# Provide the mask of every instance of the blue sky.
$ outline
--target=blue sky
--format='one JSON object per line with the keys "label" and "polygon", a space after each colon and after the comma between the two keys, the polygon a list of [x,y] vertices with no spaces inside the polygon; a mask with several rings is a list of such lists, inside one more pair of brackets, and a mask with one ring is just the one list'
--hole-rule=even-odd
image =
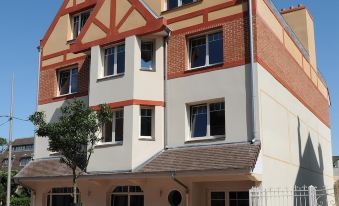
{"label": "blue sky", "polygon": [[[36,48],[55,15],[63,0],[55,0],[51,1],[41,0],[35,0],[33,1],[20,1],[20,7],[16,1],[6,1],[2,2],[2,8],[6,8],[0,12],[0,24],[2,28],[0,32],[0,43],[1,47],[0,54],[0,115],[5,115],[9,113],[10,82],[13,72],[16,76],[15,85],[15,116],[22,118],[26,118],[35,111],[36,105],[37,72],[38,62],[38,53]],[[308,0],[274,0],[278,8],[284,8],[301,3],[307,6],[313,15],[315,22],[317,51],[318,57],[318,65],[330,88],[332,105],[331,110],[332,137],[333,149],[334,154],[339,154],[339,81],[339,62],[337,58],[339,57],[339,27],[337,23],[339,19],[338,11],[339,7],[339,1],[331,1],[331,6],[320,1]],[[33,126],[28,122],[14,121],[14,137],[27,137],[33,135]],[[8,125],[0,126],[0,136],[8,137]],[[7,119],[0,119],[0,124]],[[15,10],[15,15],[12,11]]]}

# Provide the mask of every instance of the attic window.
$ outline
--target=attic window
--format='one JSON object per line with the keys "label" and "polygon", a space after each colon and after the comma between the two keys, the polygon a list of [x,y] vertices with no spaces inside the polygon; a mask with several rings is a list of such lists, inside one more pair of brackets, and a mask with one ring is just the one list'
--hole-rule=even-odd
{"label": "attic window", "polygon": [[80,33],[82,29],[87,21],[89,17],[91,12],[90,10],[87,10],[80,13],[78,13],[72,16],[72,23],[73,35],[73,39],[76,39]]}
{"label": "attic window", "polygon": [[193,3],[199,1],[197,0],[167,0],[167,10],[170,10],[184,5]]}

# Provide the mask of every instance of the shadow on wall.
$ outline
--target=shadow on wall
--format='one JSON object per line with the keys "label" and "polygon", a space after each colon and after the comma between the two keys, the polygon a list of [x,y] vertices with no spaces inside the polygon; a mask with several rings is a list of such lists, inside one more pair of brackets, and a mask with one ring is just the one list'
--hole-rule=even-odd
{"label": "shadow on wall", "polygon": [[[301,140],[302,138],[301,133],[301,129],[300,120],[298,116],[298,138],[299,156],[299,160],[300,164],[295,183],[296,186],[308,186],[312,185],[316,187],[321,189],[325,186],[324,181],[323,172],[324,174],[323,154],[322,149],[320,144],[318,144],[318,151],[316,151],[314,146],[313,145],[311,135],[309,132],[304,150],[302,152],[302,145]],[[316,152],[318,153],[319,161],[317,158]]]}

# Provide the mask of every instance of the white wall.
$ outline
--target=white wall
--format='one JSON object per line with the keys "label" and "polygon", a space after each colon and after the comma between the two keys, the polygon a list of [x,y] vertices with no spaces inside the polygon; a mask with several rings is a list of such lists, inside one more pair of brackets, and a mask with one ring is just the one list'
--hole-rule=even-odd
{"label": "white wall", "polygon": [[260,65],[258,65],[258,77],[260,126],[262,146],[263,170],[263,187],[292,187],[295,185],[303,186],[304,185],[316,185],[321,186],[325,185],[331,187],[333,184],[333,176],[331,142],[331,134],[330,129],[325,125],[293,95],[275,79]]}
{"label": "white wall", "polygon": [[250,106],[248,101],[248,91],[246,88],[249,84],[246,77],[246,66],[238,67],[199,74],[186,77],[173,79],[168,81],[168,100],[167,104],[168,112],[168,146],[171,147],[182,146],[186,144],[185,142],[189,137],[189,132],[190,128],[186,105],[192,103],[196,103],[218,99],[225,99],[226,137],[225,141],[217,141],[222,143],[229,142],[243,142],[248,141],[248,125],[250,125]]}

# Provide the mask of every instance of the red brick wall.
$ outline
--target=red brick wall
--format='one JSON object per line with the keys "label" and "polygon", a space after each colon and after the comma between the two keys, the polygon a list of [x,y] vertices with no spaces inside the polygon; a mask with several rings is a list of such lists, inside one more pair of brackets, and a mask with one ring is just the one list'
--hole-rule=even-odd
{"label": "red brick wall", "polygon": [[309,78],[302,68],[299,65],[290,54],[284,46],[260,17],[257,17],[257,44],[258,54],[257,58],[259,63],[267,70],[284,86],[297,98],[325,124],[330,127],[330,117],[329,104],[325,97],[320,92]]}
{"label": "red brick wall", "polygon": [[[169,79],[186,76],[209,71],[237,66],[245,64],[245,60],[249,62],[249,46],[248,18],[243,16],[243,14],[240,15],[232,16],[229,18],[217,23],[207,23],[198,28],[188,28],[179,32],[173,32],[169,38],[168,43],[168,75]],[[190,36],[209,31],[215,29],[222,30],[224,35],[224,64],[214,67],[210,67],[202,69],[191,71],[187,70],[189,66],[188,61],[188,55],[187,40]]]}
{"label": "red brick wall", "polygon": [[[40,73],[39,86],[39,105],[57,101],[65,100],[68,99],[81,96],[84,96],[88,94],[89,78],[89,64],[90,60],[88,56],[87,58],[81,58],[76,61],[72,61],[68,63],[62,64],[57,64],[53,66],[49,66],[41,69]],[[59,97],[57,96],[58,88],[57,75],[57,71],[64,68],[72,68],[72,66],[78,67],[79,71],[78,83],[79,88],[79,92],[76,94]]]}

